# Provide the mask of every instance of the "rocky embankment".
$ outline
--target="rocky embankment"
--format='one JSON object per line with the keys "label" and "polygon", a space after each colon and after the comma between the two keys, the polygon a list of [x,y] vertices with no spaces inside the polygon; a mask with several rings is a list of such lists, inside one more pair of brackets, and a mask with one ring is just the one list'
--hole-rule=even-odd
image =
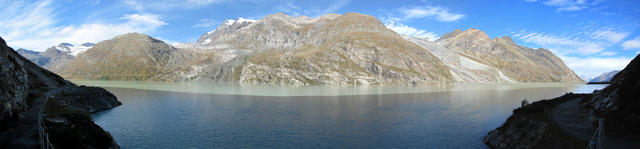
{"label": "rocky embankment", "polygon": [[110,134],[95,124],[88,114],[112,108],[121,104],[114,95],[101,88],[94,87],[78,86],[64,79],[53,73],[38,66],[20,55],[7,45],[4,40],[0,37],[0,80],[2,80],[0,87],[0,148],[39,148],[46,146],[57,148],[119,148]]}
{"label": "rocky embankment", "polygon": [[[545,113],[545,109],[553,108],[559,104],[572,100],[582,99],[574,106],[581,106],[582,110],[572,111],[604,120],[605,147],[620,148],[633,148],[639,142],[640,130],[637,126],[640,126],[640,91],[640,58],[640,54],[627,65],[627,67],[614,76],[610,85],[603,89],[594,91],[592,94],[568,94],[564,96],[549,100],[543,100],[515,109],[513,113],[502,126],[490,132],[484,139],[485,144],[492,148],[586,148],[587,142],[583,140],[577,139],[567,134],[565,130],[560,129],[553,125],[551,118]],[[614,139],[615,143],[607,142]],[[615,147],[612,145],[619,145]]]}
{"label": "rocky embankment", "polygon": [[507,119],[503,125],[488,133],[483,140],[485,144],[492,148],[507,149],[512,149],[516,148],[520,149],[541,148],[586,148],[586,142],[573,137],[563,132],[563,130],[555,126],[550,118],[545,112],[545,108],[549,109],[554,107],[569,100],[579,98],[590,96],[589,94],[566,94],[566,95],[553,99],[538,101],[528,105],[515,109],[512,115]]}

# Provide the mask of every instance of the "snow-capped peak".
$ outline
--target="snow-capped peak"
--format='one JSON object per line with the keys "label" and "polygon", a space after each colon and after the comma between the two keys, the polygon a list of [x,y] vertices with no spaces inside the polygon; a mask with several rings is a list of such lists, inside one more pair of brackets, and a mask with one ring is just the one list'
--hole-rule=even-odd
{"label": "snow-capped peak", "polygon": [[241,17],[236,20],[228,19],[230,20],[225,20],[224,24],[227,25],[233,25],[235,23],[252,23],[256,22],[256,20],[248,19],[246,19]]}
{"label": "snow-capped peak", "polygon": [[85,51],[95,45],[94,43],[84,43],[80,45],[77,46],[69,43],[62,43],[57,46],[54,46],[56,49],[61,51],[66,52],[74,56]]}

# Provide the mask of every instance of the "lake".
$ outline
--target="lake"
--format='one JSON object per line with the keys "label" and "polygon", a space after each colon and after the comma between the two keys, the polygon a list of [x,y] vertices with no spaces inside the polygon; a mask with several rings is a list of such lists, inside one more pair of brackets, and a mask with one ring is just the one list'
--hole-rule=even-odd
{"label": "lake", "polygon": [[116,95],[123,104],[113,109],[93,114],[94,121],[112,134],[119,145],[123,148],[366,148],[487,148],[482,142],[482,137],[490,131],[501,125],[524,98],[531,101],[556,97],[568,92],[587,93],[607,85],[565,84],[523,84],[461,85],[422,87],[348,87],[326,86],[295,87],[289,86],[249,86],[221,83],[173,83],[105,81],[73,81],[78,84],[102,86]]}

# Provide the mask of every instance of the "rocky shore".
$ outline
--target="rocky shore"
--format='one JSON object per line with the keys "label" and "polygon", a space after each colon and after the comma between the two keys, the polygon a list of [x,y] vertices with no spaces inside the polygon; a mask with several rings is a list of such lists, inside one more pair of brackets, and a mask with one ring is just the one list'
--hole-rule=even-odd
{"label": "rocky shore", "polygon": [[121,104],[114,95],[104,89],[95,87],[78,86],[49,71],[42,68],[16,53],[12,48],[8,47],[4,40],[0,37],[0,80],[3,80],[0,84],[0,148],[119,148],[110,134],[94,123],[88,114],[101,111],[115,107]]}

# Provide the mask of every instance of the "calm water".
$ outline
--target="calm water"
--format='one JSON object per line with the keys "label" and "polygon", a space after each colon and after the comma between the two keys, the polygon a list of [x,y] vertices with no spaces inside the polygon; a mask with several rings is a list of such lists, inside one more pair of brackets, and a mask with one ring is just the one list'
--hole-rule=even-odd
{"label": "calm water", "polygon": [[[551,98],[570,92],[590,92],[594,89],[601,89],[606,85],[556,84],[549,85],[531,84],[519,84],[517,85],[478,85],[447,87],[418,87],[414,88],[382,87],[350,88],[346,87],[311,87],[307,88],[281,87],[248,87],[228,86],[224,92],[206,90],[213,89],[224,89],[224,87],[185,87],[189,88],[205,88],[194,92],[175,87],[175,92],[168,91],[163,85],[149,85],[152,90],[132,89],[141,87],[122,86],[107,88],[123,102],[122,106],[92,115],[95,121],[114,136],[117,142],[124,148],[486,148],[481,138],[491,130],[501,125],[515,107],[519,106],[521,99],[529,100]],[[91,85],[109,86],[107,81]],[[85,82],[79,84],[92,84]]]}

